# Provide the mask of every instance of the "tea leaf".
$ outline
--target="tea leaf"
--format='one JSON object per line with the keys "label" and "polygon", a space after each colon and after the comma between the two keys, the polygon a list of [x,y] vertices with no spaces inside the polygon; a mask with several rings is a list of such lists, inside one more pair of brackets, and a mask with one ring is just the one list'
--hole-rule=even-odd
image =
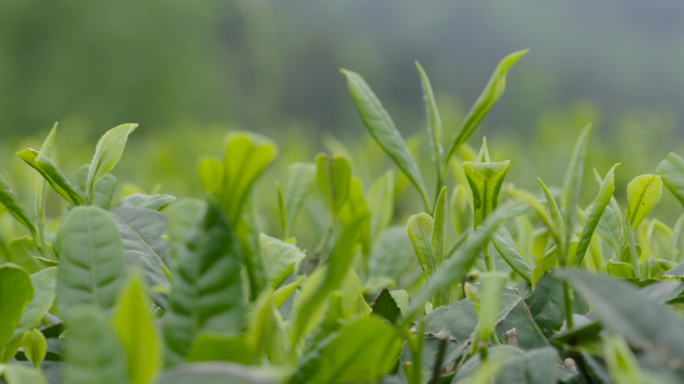
{"label": "tea leaf", "polygon": [[681,157],[674,153],[670,153],[658,166],[656,172],[662,179],[665,185],[684,207],[684,161]]}
{"label": "tea leaf", "polygon": [[638,384],[642,383],[638,362],[627,344],[623,338],[617,335],[609,335],[603,338],[603,347],[607,365],[613,381],[617,383],[626,384]]}
{"label": "tea leaf", "polygon": [[502,295],[507,279],[505,274],[498,272],[489,272],[481,275],[480,278],[482,285],[480,300],[481,305],[478,314],[478,323],[473,341],[471,345],[473,351],[480,348],[479,343],[482,341],[487,342],[490,336],[493,332],[498,318],[502,300]]}
{"label": "tea leaf", "polygon": [[451,204],[450,202],[452,223],[457,233],[461,234],[468,230],[473,225],[472,221],[473,217],[470,201],[470,196],[467,189],[464,185],[458,185],[452,195]]}
{"label": "tea leaf", "polygon": [[589,134],[591,133],[592,123],[588,123],[581,132],[573,149],[563,181],[561,199],[561,211],[567,222],[567,233],[564,234],[566,241],[569,239],[574,223],[574,207],[579,203],[579,197],[581,193],[584,170],[584,161]]}
{"label": "tea leaf", "polygon": [[199,163],[198,172],[201,188],[206,192],[212,194],[216,194],[220,192],[222,186],[224,174],[225,173],[224,164],[218,159],[211,157],[202,157]]}
{"label": "tea leaf", "polygon": [[370,215],[369,232],[370,230],[370,241],[374,242],[383,231],[392,221],[394,206],[394,172],[390,169],[372,185],[368,193],[368,208]]}
{"label": "tea leaf", "polygon": [[176,197],[165,194],[156,194],[152,195],[140,194],[134,194],[124,197],[119,203],[118,207],[134,207],[143,208],[160,211],[176,200]]}
{"label": "tea leaf", "polygon": [[27,383],[36,384],[46,384],[47,382],[39,371],[23,366],[16,364],[13,364],[4,366],[0,365],[0,372],[3,376],[2,377],[7,384],[23,384]]}
{"label": "tea leaf", "polygon": [[380,320],[372,317],[357,320],[341,331],[321,352],[320,365],[311,383],[337,383],[366,381],[373,380],[388,373],[398,356],[401,345],[401,340],[398,336],[397,332],[388,325]]}
{"label": "tea leaf", "polygon": [[407,225],[407,231],[409,238],[410,238],[417,257],[425,276],[428,277],[433,274],[437,266],[435,257],[432,252],[430,241],[432,234],[432,230],[434,223],[433,219],[426,213],[420,213],[409,218]]}
{"label": "tea leaf", "polygon": [[[46,248],[44,230],[45,232],[45,208],[47,196],[47,187],[46,180],[39,175],[34,175],[33,183],[34,191],[35,225],[38,237],[36,241],[43,249]],[[43,143],[40,150],[46,157],[52,156],[52,152],[56,135],[58,123],[56,121]]]}
{"label": "tea leaf", "polygon": [[579,244],[578,244],[573,264],[576,266],[580,266],[584,256],[589,246],[592,237],[602,215],[612,196],[615,187],[614,180],[614,170],[621,164],[617,163],[609,171],[606,176],[595,200],[591,207],[591,209],[587,216],[586,223],[582,231]]}
{"label": "tea leaf", "polygon": [[497,206],[499,193],[510,164],[508,161],[492,163],[464,162],[463,165],[467,179],[473,195],[474,219],[474,224],[477,228],[483,221]]}
{"label": "tea leaf", "polygon": [[46,339],[40,331],[36,330],[31,330],[24,333],[21,343],[22,348],[24,349],[24,353],[27,358],[33,365],[36,369],[40,370],[40,365],[44,359],[47,351]]}
{"label": "tea leaf", "polygon": [[660,176],[650,175],[642,175],[635,178],[629,183],[627,192],[629,205],[629,219],[634,230],[658,203],[662,195],[662,181]]}
{"label": "tea leaf", "polygon": [[113,316],[113,325],[126,353],[128,374],[131,384],[145,384],[150,383],[161,362],[161,355],[158,350],[159,341],[156,334],[155,326],[148,314],[150,306],[144,293],[145,289],[140,273],[136,270],[128,281],[118,300],[117,308]]}
{"label": "tea leaf", "polygon": [[57,275],[57,308],[62,315],[69,316],[76,307],[83,305],[106,310],[113,306],[121,285],[125,277],[124,246],[116,224],[107,212],[97,207],[89,206],[81,206],[73,209],[66,215],[57,233],[56,249],[60,259]]}
{"label": "tea leaf", "polygon": [[508,71],[520,58],[526,54],[529,50],[522,50],[508,55],[499,63],[489,80],[485,88],[476,101],[461,124],[457,135],[450,147],[444,160],[444,168],[446,168],[451,157],[458,151],[489,111],[503,94],[506,86],[506,75]]}
{"label": "tea leaf", "polygon": [[[97,184],[94,189],[91,204],[99,207],[105,210],[110,210],[112,200],[116,188],[117,180],[113,175],[107,173]],[[89,165],[84,165],[79,170],[77,174],[77,190],[81,195],[85,197],[85,193],[89,168]]]}
{"label": "tea leaf", "polygon": [[16,196],[2,175],[0,175],[0,203],[2,203],[10,214],[25,227],[29,230],[33,238],[37,238],[37,233],[33,223],[29,218],[21,203]]}
{"label": "tea leaf", "polygon": [[249,193],[252,186],[276,156],[277,152],[277,147],[274,142],[263,136],[247,132],[235,132],[227,135],[225,141],[224,175],[221,192],[217,198],[219,205],[226,213],[229,221],[233,226],[237,226],[243,207],[247,202]]}
{"label": "tea leaf", "polygon": [[44,266],[38,258],[41,254],[34,239],[27,237],[22,237],[12,240],[9,245],[10,259],[9,261],[26,269],[30,273],[34,273],[44,269]]}
{"label": "tea leaf", "polygon": [[266,264],[265,274],[274,289],[278,288],[292,272],[296,263],[300,262],[306,255],[294,245],[279,240],[268,236],[262,233],[259,238],[259,244],[262,257]]}
{"label": "tea leaf", "polygon": [[441,170],[443,152],[442,145],[442,124],[437,105],[429,79],[419,62],[417,60],[415,63],[420,75],[428,121],[428,131],[430,139],[430,144],[433,150],[433,160],[438,166],[438,170]]}
{"label": "tea leaf", "polygon": [[177,267],[177,263],[182,253],[187,251],[187,245],[192,235],[193,230],[199,223],[206,209],[206,202],[197,199],[189,198],[183,198],[171,205],[167,211],[169,242],[171,254],[171,271],[175,271]]}
{"label": "tea leaf", "polygon": [[67,362],[64,373],[64,382],[72,384],[126,384],[130,383],[127,372],[126,355],[119,339],[107,320],[93,308],[82,308],[70,314],[69,331],[66,346]]}
{"label": "tea leaf", "polygon": [[515,243],[507,229],[503,226],[499,226],[496,232],[492,236],[492,242],[502,257],[515,272],[525,280],[531,283],[532,269],[522,256],[518,253]]}
{"label": "tea leaf", "polygon": [[346,159],[340,156],[333,156],[331,159],[324,154],[318,154],[316,158],[316,180],[319,191],[328,209],[330,216],[333,217],[341,210],[349,195],[349,189],[351,173],[351,169]]}
{"label": "tea leaf", "polygon": [[8,361],[14,356],[20,346],[22,337],[24,333],[36,327],[54,303],[55,299],[56,281],[56,276],[57,268],[51,267],[30,275],[31,284],[33,288],[33,293],[32,297],[24,309],[16,327],[11,335],[7,346],[3,352],[2,361]]}
{"label": "tea leaf", "polygon": [[180,366],[171,370],[166,371],[164,375],[160,378],[159,383],[170,384],[181,384],[194,383],[201,384],[210,383],[253,384],[276,384],[276,381],[270,379],[265,375],[255,369],[251,369],[237,364],[225,363],[194,363]]}
{"label": "tea leaf", "polygon": [[49,158],[42,153],[32,149],[23,149],[16,154],[30,166],[40,173],[40,174],[51,186],[54,190],[68,202],[74,206],[82,205],[83,201],[81,197],[71,184],[62,173]]}
{"label": "tea leaf", "polygon": [[6,263],[0,265],[0,348],[4,348],[18,325],[25,308],[31,299],[33,293],[33,289],[29,275],[23,268],[13,264]]}
{"label": "tea leaf", "polygon": [[425,209],[429,211],[431,207],[424,182],[420,171],[403,138],[395,126],[390,116],[362,77],[356,73],[342,69],[341,72],[347,77],[349,90],[363,122],[371,135],[382,149],[387,153],[420,193]]}
{"label": "tea leaf", "polygon": [[292,283],[280,286],[273,294],[274,305],[278,308],[282,306],[285,301],[290,297],[301,284],[307,276],[302,276],[296,281]]}
{"label": "tea leaf", "polygon": [[678,248],[681,240],[682,232],[684,225],[684,213],[678,219],[673,229],[671,238],[670,243],[668,249],[668,255],[670,260],[676,261],[680,260],[678,256],[679,252]]}
{"label": "tea leaf", "polygon": [[555,227],[555,231],[560,234],[565,233],[565,228],[562,215],[555,200],[543,182],[540,178],[538,178],[545,196],[547,204],[548,209],[548,213],[551,220]]}
{"label": "tea leaf", "polygon": [[89,167],[86,184],[84,191],[87,204],[93,202],[93,194],[96,184],[117,164],[121,157],[129,134],[133,132],[138,126],[137,124],[124,124],[109,130],[102,136],[98,142],[94,156]]}
{"label": "tea leaf", "polygon": [[395,323],[401,316],[401,311],[397,303],[389,291],[385,287],[376,298],[374,303],[372,307],[372,313],[373,313],[387,320],[391,323]]}
{"label": "tea leaf", "polygon": [[166,346],[165,363],[168,367],[181,363],[185,358],[194,338],[203,331],[211,331],[224,333],[239,332],[242,327],[244,312],[244,302],[242,290],[240,249],[232,228],[224,214],[217,206],[210,204],[199,223],[194,226],[185,246],[178,255],[178,272],[173,279],[168,311],[165,316],[163,332]]}
{"label": "tea leaf", "polygon": [[609,274],[618,278],[631,278],[635,277],[634,270],[630,264],[622,262],[609,260],[607,266],[607,271]]}
{"label": "tea leaf", "polygon": [[431,232],[430,249],[434,258],[435,268],[440,266],[444,260],[444,256],[447,230],[447,194],[446,187],[444,187],[439,194],[434,211],[434,218]]}
{"label": "tea leaf", "polygon": [[289,166],[289,173],[287,182],[283,197],[283,201],[287,219],[283,236],[284,239],[289,238],[295,223],[297,216],[315,178],[316,172],[316,168],[314,164],[306,163],[295,163]]}

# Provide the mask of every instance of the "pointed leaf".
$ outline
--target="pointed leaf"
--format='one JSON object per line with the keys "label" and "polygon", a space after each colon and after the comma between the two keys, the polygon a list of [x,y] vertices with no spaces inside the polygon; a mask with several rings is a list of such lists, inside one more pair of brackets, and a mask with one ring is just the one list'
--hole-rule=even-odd
{"label": "pointed leaf", "polygon": [[316,172],[316,168],[314,164],[306,163],[295,163],[289,166],[289,170],[288,179],[284,193],[283,198],[287,221],[286,220],[285,231],[283,238],[289,238],[295,223],[297,216],[315,178]]}
{"label": "pointed leaf", "polygon": [[435,263],[435,267],[439,267],[443,263],[446,242],[447,226],[447,213],[448,209],[447,204],[447,194],[446,187],[443,187],[437,200],[434,212],[434,218],[431,233],[430,247]]}
{"label": "pointed leaf", "polygon": [[27,213],[18,199],[4,178],[0,174],[0,203],[2,203],[10,214],[25,227],[27,228],[32,235],[32,237],[36,237],[36,230],[33,223],[29,218]]}
{"label": "pointed leaf", "polygon": [[629,205],[629,218],[634,231],[641,222],[646,217],[659,201],[662,195],[662,181],[660,176],[650,175],[642,175],[635,178],[629,183],[627,192]]}
{"label": "pointed leaf", "polygon": [[84,190],[87,202],[92,202],[94,198],[93,194],[96,184],[105,177],[106,174],[117,164],[123,153],[128,136],[131,133],[137,128],[138,124],[123,124],[109,130],[99,139],[93,159],[90,164],[87,177],[86,186]]}
{"label": "pointed leaf", "polygon": [[[47,184],[45,179],[40,175],[34,175],[33,186],[34,186],[35,216],[35,222],[38,238],[36,241],[42,248],[46,248],[44,230],[45,232],[45,209],[47,194]],[[52,152],[54,144],[58,123],[56,122],[53,126],[41,147],[40,152],[48,157],[52,156]]]}
{"label": "pointed leaf", "polygon": [[497,232],[492,235],[492,242],[502,257],[515,272],[527,281],[531,283],[532,269],[522,256],[518,252],[516,248],[516,244],[507,229],[502,224],[497,230]]}
{"label": "pointed leaf", "polygon": [[451,157],[458,151],[489,111],[503,94],[505,90],[506,82],[506,75],[509,69],[523,56],[529,51],[523,50],[508,55],[499,63],[489,80],[485,88],[476,101],[461,124],[457,135],[450,147],[444,160],[445,168]]}
{"label": "pointed leaf", "polygon": [[419,62],[417,60],[415,63],[420,76],[428,119],[428,131],[430,139],[430,144],[433,150],[433,160],[439,167],[442,163],[443,152],[442,145],[442,124],[437,105],[429,79]]}
{"label": "pointed leaf", "polygon": [[431,209],[426,188],[421,173],[403,138],[395,126],[393,121],[376,96],[361,76],[356,73],[342,69],[341,72],[347,77],[349,90],[363,122],[371,135],[382,149],[387,153],[420,193],[426,210]]}
{"label": "pointed leaf", "polygon": [[33,289],[29,275],[25,270],[18,266],[10,263],[0,264],[0,348],[4,348],[19,323],[24,309],[31,299],[33,293]]}
{"label": "pointed leaf", "polygon": [[85,305],[106,310],[113,306],[121,285],[125,276],[124,247],[117,226],[108,213],[98,207],[88,206],[80,206],[70,210],[57,233],[56,250],[60,257],[60,262],[57,274],[57,307],[62,316],[69,316],[76,307]]}
{"label": "pointed leaf", "polygon": [[430,241],[432,234],[431,234],[434,223],[433,219],[427,213],[420,213],[409,218],[407,225],[407,232],[412,244],[421,267],[425,276],[428,277],[433,273],[437,266],[436,259],[432,252]]}
{"label": "pointed leaf", "polygon": [[549,216],[551,220],[555,227],[555,231],[560,234],[565,233],[565,228],[562,216],[557,204],[551,193],[540,178],[538,178],[545,196],[547,204]]}
{"label": "pointed leaf", "polygon": [[333,156],[331,159],[324,154],[318,154],[316,158],[316,180],[319,191],[328,209],[329,214],[332,216],[336,215],[345,203],[349,195],[349,189],[351,173],[351,169],[347,160],[340,156]]}
{"label": "pointed leaf", "polygon": [[[111,174],[107,173],[96,185],[94,188],[91,204],[106,210],[110,209],[115,190],[116,189],[117,179]],[[89,166],[86,164],[80,168],[77,174],[77,183],[76,190],[83,196],[85,196]]]}
{"label": "pointed leaf", "polygon": [[49,183],[54,190],[68,202],[75,206],[84,204],[80,195],[57,167],[45,154],[33,149],[28,148],[17,152],[17,155],[30,166],[40,173],[43,178]]}
{"label": "pointed leaf", "polygon": [[373,313],[387,320],[391,323],[395,323],[401,316],[401,312],[399,307],[389,291],[388,289],[383,289],[376,299],[372,307],[372,313]]}
{"label": "pointed leaf", "polygon": [[479,227],[482,222],[497,206],[499,193],[510,164],[509,160],[503,162],[489,163],[467,162],[463,163],[464,170],[473,195],[474,221],[475,227]]}
{"label": "pointed leaf", "polygon": [[564,177],[562,186],[563,188],[561,198],[561,211],[567,221],[567,231],[564,235],[567,241],[574,224],[574,207],[579,203],[579,197],[581,193],[584,170],[584,161],[588,139],[590,133],[592,128],[592,123],[588,123],[584,128],[580,134],[573,149],[569,163]]}

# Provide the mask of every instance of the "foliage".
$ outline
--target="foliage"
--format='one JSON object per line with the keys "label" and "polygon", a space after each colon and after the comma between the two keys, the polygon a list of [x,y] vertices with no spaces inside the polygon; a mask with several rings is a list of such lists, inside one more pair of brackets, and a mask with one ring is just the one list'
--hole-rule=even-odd
{"label": "foliage", "polygon": [[[584,383],[675,383],[684,380],[683,264],[681,258],[683,214],[672,228],[651,216],[666,188],[681,200],[682,159],[673,152],[653,173],[636,177],[627,188],[627,208],[623,211],[614,197],[617,163],[601,177],[595,199],[585,206],[580,193],[589,128],[580,133],[561,189],[544,183],[531,192],[504,181],[514,162],[492,160],[485,140],[478,155],[464,142],[503,93],[506,72],[525,50],[505,58],[464,123],[449,152],[442,152],[441,119],[426,72],[418,65],[426,102],[432,163],[437,189],[429,191],[410,140],[405,140],[362,76],[344,70],[359,113],[375,142],[395,163],[364,189],[364,160],[340,142],[328,140],[329,152],[292,165],[276,187],[266,231],[260,227],[258,204],[263,200],[254,188],[278,155],[277,144],[266,137],[248,132],[229,132],[218,158],[202,157],[197,182],[205,192],[205,200],[117,187],[118,181],[111,173],[122,156],[126,141],[137,125],[122,125],[107,132],[73,183],[47,155],[57,130],[52,130],[41,150],[24,149],[18,155],[38,181],[32,210],[27,210],[5,179],[0,179],[0,200],[18,236],[5,247],[0,266],[0,375],[6,384],[42,382],[136,384],[185,382],[286,383]],[[397,216],[395,198],[407,193],[425,208],[408,217]],[[63,200],[59,217],[47,217],[45,207],[47,185]],[[302,231],[319,243],[312,251],[298,242]]]}

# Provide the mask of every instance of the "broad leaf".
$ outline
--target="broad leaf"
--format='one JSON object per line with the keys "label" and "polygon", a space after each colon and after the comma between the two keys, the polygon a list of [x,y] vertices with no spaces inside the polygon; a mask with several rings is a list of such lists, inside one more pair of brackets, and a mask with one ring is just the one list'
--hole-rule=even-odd
{"label": "broad leaf", "polygon": [[84,204],[80,195],[53,162],[45,155],[39,151],[32,149],[23,149],[16,154],[30,166],[40,173],[40,174],[51,186],[54,190],[68,202],[75,206]]}
{"label": "broad leaf", "polygon": [[261,233],[259,240],[261,255],[266,267],[265,271],[266,277],[269,281],[274,289],[278,288],[292,272],[296,263],[300,262],[305,256],[303,252],[293,244],[287,243]]}
{"label": "broad leaf", "polygon": [[499,63],[486,86],[462,122],[457,135],[450,147],[444,160],[444,167],[445,169],[451,157],[458,151],[489,111],[503,94],[505,90],[506,82],[506,75],[509,69],[523,56],[529,51],[523,50],[508,55]]}
{"label": "broad leaf", "polygon": [[106,211],[92,206],[80,206],[71,210],[65,217],[57,234],[56,243],[56,250],[60,258],[60,262],[57,274],[57,308],[62,315],[69,317],[76,307],[86,305],[105,310],[113,306],[121,285],[125,277],[124,246],[116,224]]}
{"label": "broad leaf", "polygon": [[373,313],[387,320],[391,323],[395,323],[401,316],[401,311],[398,305],[395,300],[391,294],[388,289],[383,289],[376,299],[372,307],[372,313]]}
{"label": "broad leaf", "polygon": [[657,175],[661,176],[663,183],[684,207],[684,161],[681,157],[674,153],[670,153],[665,160],[660,163],[657,168]]}
{"label": "broad leaf", "polygon": [[69,330],[66,347],[67,362],[64,373],[64,382],[71,384],[126,384],[130,383],[128,378],[125,352],[114,330],[103,316],[92,308],[87,309],[83,308],[70,315]]}
{"label": "broad leaf", "polygon": [[163,194],[146,195],[144,194],[133,194],[125,197],[119,202],[119,207],[134,207],[145,208],[153,210],[160,211],[176,200],[174,196]]}
{"label": "broad leaf", "polygon": [[366,381],[373,380],[384,375],[389,371],[399,354],[401,343],[398,333],[385,323],[378,319],[370,317],[359,319],[341,331],[338,336],[327,345],[321,352],[321,358],[317,373],[312,380],[312,383],[337,383]]}
{"label": "broad leaf", "polygon": [[9,245],[10,259],[9,261],[26,269],[30,273],[35,273],[45,268],[38,258],[42,255],[34,239],[27,237],[20,237],[22,238],[17,238],[11,241]]}
{"label": "broad leaf", "polygon": [[473,195],[474,221],[475,228],[480,226],[483,221],[498,205],[498,195],[511,162],[507,161],[492,163],[490,162],[485,163],[479,162],[464,162],[463,165],[467,179]]}
{"label": "broad leaf", "polygon": [[342,73],[347,77],[350,94],[365,125],[371,135],[382,149],[391,157],[399,168],[420,193],[426,210],[431,209],[426,188],[420,171],[403,138],[395,126],[393,121],[376,96],[361,76],[356,73],[342,69]]}
{"label": "broad leaf", "polygon": [[164,335],[166,346],[166,366],[176,365],[184,360],[195,336],[204,331],[210,331],[226,333],[236,333],[240,331],[244,314],[244,306],[242,288],[240,247],[225,216],[214,204],[209,206],[200,223],[193,227],[186,246],[179,251],[178,270],[172,282],[172,290],[164,323]]}
{"label": "broad leaf", "polygon": [[16,327],[11,335],[7,346],[3,354],[1,361],[8,361],[17,351],[21,343],[22,335],[26,332],[37,327],[45,315],[54,303],[55,298],[56,280],[56,276],[57,268],[52,267],[30,275],[31,284],[33,288],[33,293],[32,297],[24,309]]}
{"label": "broad leaf", "polygon": [[460,343],[462,343],[471,337],[477,326],[478,320],[478,316],[475,310],[471,299],[468,298],[455,302],[449,306],[440,306],[423,318],[426,323],[426,332],[437,335],[443,329],[447,329],[450,337]]}
{"label": "broad leaf", "polygon": [[29,275],[25,270],[18,266],[10,263],[0,264],[0,348],[4,348],[18,325],[25,307],[27,306],[33,294],[33,289]]}
{"label": "broad leaf", "polygon": [[114,327],[126,353],[128,374],[131,384],[146,384],[150,382],[160,365],[161,359],[161,354],[157,347],[161,345],[157,337],[155,325],[148,315],[150,307],[145,294],[144,284],[139,274],[134,272],[118,301],[117,308],[113,316]]}
{"label": "broad leaf", "polygon": [[634,270],[630,264],[622,262],[609,260],[607,264],[607,273],[618,278],[634,278],[635,274]]}
{"label": "broad leaf", "polygon": [[[149,287],[162,286],[168,286],[169,282],[164,269],[170,270],[170,258],[169,242],[161,237],[167,233],[167,217],[162,213],[147,208],[129,207],[119,207],[109,213],[117,225],[124,247],[124,259],[129,270],[137,267],[142,270],[146,283]],[[167,301],[163,295],[152,294],[153,300],[159,305],[166,309]]]}
{"label": "broad leaf", "polygon": [[627,191],[629,207],[629,218],[633,230],[635,230],[637,227],[650,212],[660,200],[662,193],[662,181],[660,176],[650,175],[642,175],[635,178],[629,183]]}
{"label": "broad leaf", "polygon": [[98,142],[94,156],[89,167],[86,184],[84,191],[87,203],[92,203],[94,199],[93,195],[95,187],[99,181],[103,179],[108,172],[117,164],[123,153],[128,136],[131,133],[137,128],[138,124],[124,124],[109,130],[102,136]]}
{"label": "broad leaf", "polygon": [[182,198],[169,207],[167,211],[168,221],[168,231],[171,254],[171,270],[175,271],[181,254],[187,248],[187,244],[192,236],[192,231],[198,224],[202,218],[203,214],[206,209],[206,202],[192,198]]}
{"label": "broad leaf", "polygon": [[408,237],[406,228],[402,226],[390,226],[381,233],[373,249],[369,263],[369,274],[371,278],[389,278],[398,283],[400,278],[406,274],[415,259],[415,255],[410,238]]}

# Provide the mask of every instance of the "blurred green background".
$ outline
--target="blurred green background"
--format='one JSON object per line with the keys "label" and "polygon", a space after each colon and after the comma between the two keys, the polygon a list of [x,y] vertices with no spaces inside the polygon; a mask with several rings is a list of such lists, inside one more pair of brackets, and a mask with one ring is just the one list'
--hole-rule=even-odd
{"label": "blurred green background", "polygon": [[[219,0],[108,0],[0,0],[0,169],[25,199],[29,199],[32,173],[13,154],[22,147],[38,147],[54,121],[60,121],[56,160],[70,178],[92,155],[97,138],[108,129],[125,122],[140,123],[114,175],[148,192],[160,183],[162,192],[183,196],[202,196],[196,177],[197,157],[203,154],[219,154],[222,136],[229,130],[244,129],[267,134],[280,145],[280,159],[259,187],[265,196],[260,204],[275,204],[273,180],[286,180],[286,165],[293,161],[312,161],[317,150],[331,149],[331,134],[356,152],[375,151],[349,97],[340,67],[361,73],[386,106],[404,136],[425,135],[425,117],[421,87],[413,60],[419,60],[429,75],[445,122],[446,141],[453,136],[463,115],[478,96],[498,61],[510,52],[530,47],[531,51],[509,74],[507,91],[468,143],[477,148],[482,135],[487,135],[493,160],[513,160],[507,180],[536,191],[538,175],[550,184],[560,184],[571,149],[580,129],[589,121],[595,122],[588,155],[583,205],[589,204],[597,189],[590,167],[604,174],[614,162],[623,162],[617,173],[617,197],[623,200],[627,183],[638,174],[651,173],[670,150],[684,155],[682,128],[684,89],[684,2],[673,0],[538,1],[534,0],[428,0],[420,1],[374,0],[319,1]],[[365,188],[391,163],[378,152],[377,163],[367,167]],[[675,200],[665,193],[658,210],[671,225]],[[422,141],[423,167],[432,186],[426,140]],[[407,204],[402,210],[421,209]]]}

